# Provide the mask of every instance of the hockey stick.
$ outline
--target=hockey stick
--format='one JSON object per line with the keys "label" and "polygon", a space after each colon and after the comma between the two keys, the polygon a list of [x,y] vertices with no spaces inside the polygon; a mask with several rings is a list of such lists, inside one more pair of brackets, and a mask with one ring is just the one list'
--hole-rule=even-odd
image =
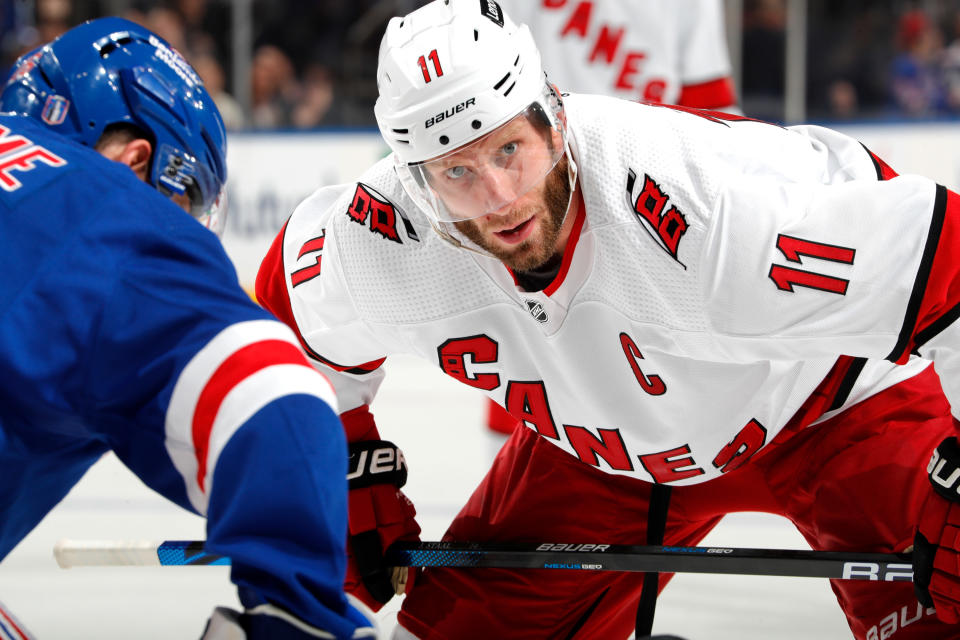
{"label": "hockey stick", "polygon": [[[729,574],[810,577],[857,580],[912,581],[912,566],[909,554],[710,547],[633,546],[596,544],[409,542],[398,542],[387,551],[386,561],[394,566],[490,568],[564,569],[569,570]],[[229,564],[229,558],[206,552],[202,541],[127,542],[119,541],[80,541],[62,540],[55,546],[54,555],[60,567],[126,565],[174,566]]]}

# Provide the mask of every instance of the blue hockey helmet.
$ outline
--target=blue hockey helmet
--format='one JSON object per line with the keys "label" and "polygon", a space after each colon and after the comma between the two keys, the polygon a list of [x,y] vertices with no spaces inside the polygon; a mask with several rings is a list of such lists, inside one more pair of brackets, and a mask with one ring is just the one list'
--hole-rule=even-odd
{"label": "blue hockey helmet", "polygon": [[147,29],[125,19],[111,17],[92,20],[71,29],[53,41],[19,58],[0,94],[0,111],[21,113],[42,122],[51,129],[86,146],[95,147],[108,125],[131,124],[150,138],[154,148],[147,180],[167,196],[188,196],[192,214],[219,236],[225,223],[226,135],[222,117],[194,69],[173,47]]}

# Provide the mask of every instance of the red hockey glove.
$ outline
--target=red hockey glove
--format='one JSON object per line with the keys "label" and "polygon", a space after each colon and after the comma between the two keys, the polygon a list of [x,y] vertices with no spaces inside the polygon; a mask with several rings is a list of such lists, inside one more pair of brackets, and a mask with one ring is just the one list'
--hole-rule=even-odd
{"label": "red hockey glove", "polygon": [[929,494],[921,507],[913,552],[914,588],[918,600],[926,607],[935,607],[939,620],[952,624],[960,622],[960,446],[954,436],[943,441],[934,452],[927,469],[934,491]]}
{"label": "red hockey glove", "polygon": [[[395,593],[412,585],[413,579],[393,577],[391,568],[383,563],[383,552],[396,540],[419,540],[420,529],[415,519],[416,512],[413,505],[400,489],[406,482],[407,470],[402,454],[392,443],[380,440],[366,440],[349,443],[350,459],[348,472],[349,488],[349,518],[348,563],[345,589],[376,611],[391,599]],[[393,586],[398,580],[402,586]]]}

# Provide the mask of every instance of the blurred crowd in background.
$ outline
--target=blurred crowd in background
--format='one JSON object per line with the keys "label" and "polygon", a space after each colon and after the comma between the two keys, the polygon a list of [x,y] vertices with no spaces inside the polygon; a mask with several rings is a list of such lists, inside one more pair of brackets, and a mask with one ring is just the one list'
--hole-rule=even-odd
{"label": "blurred crowd in background", "polygon": [[[309,129],[321,127],[375,127],[372,108],[376,95],[375,77],[378,43],[389,17],[411,11],[425,0],[0,0],[0,70],[5,75],[16,58],[85,19],[112,14],[135,20],[163,36],[193,63],[216,99],[229,129]],[[804,0],[806,52],[805,115],[811,121],[960,117],[960,0]],[[790,0],[734,0],[741,17],[739,67],[733,70],[745,114],[775,122],[784,122],[785,47]],[[249,29],[249,50],[237,51],[234,34],[238,10]]]}
{"label": "blurred crowd in background", "polygon": [[[808,0],[806,4],[806,113],[809,120],[854,120],[920,118],[950,118],[960,116],[960,0]],[[787,24],[786,0],[743,0],[741,93],[745,113],[764,119],[779,121],[784,81],[784,43]]]}

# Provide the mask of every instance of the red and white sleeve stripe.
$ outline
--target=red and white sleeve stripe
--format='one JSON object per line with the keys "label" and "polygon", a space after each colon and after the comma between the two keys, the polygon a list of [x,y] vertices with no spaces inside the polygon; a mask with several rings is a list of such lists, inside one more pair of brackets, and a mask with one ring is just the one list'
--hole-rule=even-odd
{"label": "red and white sleeve stripe", "polygon": [[235,432],[254,414],[272,401],[287,395],[304,394],[316,396],[337,410],[335,394],[328,380],[307,362],[292,331],[280,322],[269,320],[256,320],[234,324],[223,330],[196,354],[183,370],[174,388],[166,416],[166,448],[175,466],[184,479],[191,504],[202,515],[206,514],[213,473],[220,453]]}
{"label": "red and white sleeve stripe", "polygon": [[15,617],[9,611],[1,601],[0,604],[0,640],[34,640],[34,637],[28,632],[23,624]]}

